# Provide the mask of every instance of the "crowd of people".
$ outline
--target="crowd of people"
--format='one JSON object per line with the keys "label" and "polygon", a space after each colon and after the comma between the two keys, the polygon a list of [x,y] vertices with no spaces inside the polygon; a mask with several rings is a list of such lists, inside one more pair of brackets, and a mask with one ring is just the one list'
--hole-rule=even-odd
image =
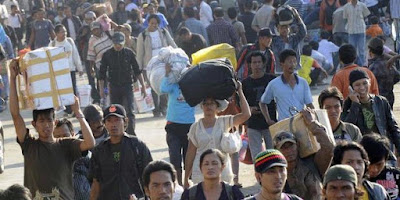
{"label": "crowd of people", "polygon": [[[400,129],[393,113],[395,102],[393,87],[400,80],[398,47],[387,46],[386,40],[395,39],[399,36],[400,0],[310,0],[266,0],[262,2],[250,0],[225,0],[215,1],[193,0],[125,0],[101,2],[78,0],[5,0],[0,6],[0,50],[1,96],[8,104],[24,159],[24,187],[17,184],[0,192],[0,199],[73,199],[77,200],[96,199],[198,199],[314,200],[359,200],[400,200]],[[203,117],[195,120],[195,109],[186,102],[178,83],[170,83],[174,65],[166,63],[159,94],[152,89],[151,95],[155,105],[153,117],[166,117],[166,142],[168,146],[169,162],[153,159],[149,147],[136,134],[135,125],[134,92],[136,87],[144,97],[148,86],[152,86],[147,75],[149,62],[164,47],[181,48],[191,60],[192,54],[207,47],[223,43],[229,44],[236,52],[236,92],[231,98],[222,100],[211,96],[200,102]],[[86,76],[91,87],[92,104],[81,110],[79,99],[75,96],[75,103],[65,109],[65,118],[56,118],[55,109],[33,110],[32,124],[39,137],[33,137],[20,113],[17,85],[20,64],[14,59],[22,49],[36,50],[43,47],[63,47],[67,53],[74,93],[77,97],[77,75]],[[243,195],[239,178],[239,152],[225,152],[221,144],[222,137],[242,131],[246,135],[250,159],[254,166],[255,177],[260,186],[259,192]],[[302,156],[302,136],[290,131],[281,131],[273,135],[269,127],[292,117],[296,112],[301,116],[306,128],[321,148],[306,157]],[[326,109],[330,127],[317,120],[315,109]],[[317,102],[313,102],[311,91],[320,85],[330,85],[320,92]],[[75,117],[79,123],[80,132],[75,133],[70,117]]]}

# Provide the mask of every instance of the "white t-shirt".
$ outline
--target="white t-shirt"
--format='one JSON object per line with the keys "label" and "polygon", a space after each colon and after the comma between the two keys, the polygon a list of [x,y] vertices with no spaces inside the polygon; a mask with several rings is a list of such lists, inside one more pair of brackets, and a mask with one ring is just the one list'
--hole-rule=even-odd
{"label": "white t-shirt", "polygon": [[8,18],[8,25],[14,28],[21,28],[20,17],[18,14],[15,14],[14,16],[10,14]]}
{"label": "white t-shirt", "polygon": [[159,32],[159,31],[155,30],[157,31],[152,32],[148,32],[150,33],[152,49],[152,57],[156,56],[162,47],[162,43],[161,38]]}

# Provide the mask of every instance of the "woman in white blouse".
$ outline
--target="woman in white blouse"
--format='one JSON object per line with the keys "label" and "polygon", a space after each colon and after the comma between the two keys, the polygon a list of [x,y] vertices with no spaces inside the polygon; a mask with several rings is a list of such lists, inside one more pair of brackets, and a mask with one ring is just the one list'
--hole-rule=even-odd
{"label": "woman in white blouse", "polygon": [[[225,109],[228,104],[226,100],[216,100],[212,98],[207,98],[201,103],[201,107],[205,116],[192,125],[188,134],[189,144],[186,155],[185,164],[185,172],[184,187],[189,188],[189,179],[190,175],[193,183],[198,183],[203,180],[203,176],[200,170],[200,164],[199,160],[202,153],[208,149],[216,148],[217,149],[222,150],[220,145],[223,133],[227,132],[234,127],[242,124],[249,119],[251,115],[249,106],[243,92],[241,83],[237,81],[238,88],[237,88],[240,100],[241,113],[234,115],[217,116],[217,113]],[[227,159],[222,175],[222,181],[231,183],[233,179],[232,167],[231,166],[230,159]],[[224,153],[228,158],[230,154]]]}

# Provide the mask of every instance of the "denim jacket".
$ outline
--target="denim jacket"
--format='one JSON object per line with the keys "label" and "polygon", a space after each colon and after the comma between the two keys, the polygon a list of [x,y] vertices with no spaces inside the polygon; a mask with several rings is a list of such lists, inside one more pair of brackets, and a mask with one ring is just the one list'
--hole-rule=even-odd
{"label": "denim jacket", "polygon": [[[370,94],[373,112],[374,112],[376,126],[380,134],[389,138],[392,143],[396,146],[398,153],[400,153],[400,130],[398,125],[395,119],[390,106],[387,100],[382,96],[377,96]],[[345,102],[343,107],[342,120],[353,124],[360,128],[361,132],[364,134],[366,130],[366,126],[364,120],[364,118],[361,107],[361,103],[352,102],[348,97]]]}
{"label": "denim jacket", "polygon": [[389,200],[391,199],[388,194],[384,187],[376,183],[365,180],[364,180],[362,184],[366,189],[368,193],[369,200]]}

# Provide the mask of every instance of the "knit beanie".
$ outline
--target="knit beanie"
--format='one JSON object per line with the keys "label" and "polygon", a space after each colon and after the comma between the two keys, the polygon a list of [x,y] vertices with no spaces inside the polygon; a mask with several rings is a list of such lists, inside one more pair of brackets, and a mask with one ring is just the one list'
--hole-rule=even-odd
{"label": "knit beanie", "polygon": [[353,87],[352,85],[355,81],[366,78],[369,79],[369,77],[367,73],[363,70],[359,69],[356,69],[352,71],[349,76],[349,83],[351,87]]}

